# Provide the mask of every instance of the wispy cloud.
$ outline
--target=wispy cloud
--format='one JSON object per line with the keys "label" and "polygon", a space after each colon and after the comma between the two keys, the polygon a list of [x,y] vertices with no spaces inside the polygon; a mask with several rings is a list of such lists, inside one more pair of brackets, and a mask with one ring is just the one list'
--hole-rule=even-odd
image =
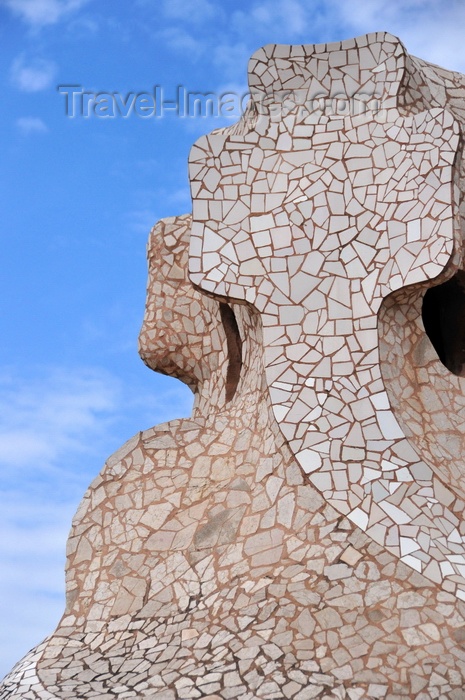
{"label": "wispy cloud", "polygon": [[8,483],[10,474],[15,480],[18,470],[33,477],[58,469],[60,462],[66,463],[68,454],[92,452],[92,446],[103,438],[119,407],[120,386],[116,378],[102,370],[92,369],[62,369],[47,370],[43,379],[31,381],[6,374],[0,380],[0,466],[3,472],[3,484]]}
{"label": "wispy cloud", "polygon": [[148,234],[158,218],[155,209],[147,208],[143,208],[141,209],[135,209],[129,212],[125,216],[126,220],[130,229],[137,233]]}
{"label": "wispy cloud", "polygon": [[56,73],[56,65],[51,61],[40,58],[28,59],[22,54],[14,60],[11,69],[10,76],[12,84],[19,90],[26,92],[38,92],[46,89],[51,85]]}
{"label": "wispy cloud", "polygon": [[242,40],[237,42],[225,43],[218,43],[214,50],[215,63],[222,68],[223,72],[224,78],[236,80],[243,78],[244,82],[244,86],[246,86],[246,74],[248,62],[251,52],[251,48]]}
{"label": "wispy cloud", "polygon": [[81,37],[85,38],[91,35],[95,35],[99,30],[99,23],[95,18],[87,16],[79,16],[69,22],[67,28],[70,34],[75,37]]}
{"label": "wispy cloud", "polygon": [[156,33],[157,38],[161,39],[169,50],[172,50],[178,53],[182,53],[187,61],[198,58],[206,49],[205,43],[195,37],[193,34],[182,28],[177,26],[172,26]]}
{"label": "wispy cloud", "polygon": [[[271,0],[267,2],[257,0],[244,10],[240,9],[231,13],[230,22],[224,44],[226,48],[228,37],[234,48],[234,37],[255,49],[262,43],[315,43],[338,40],[370,32],[387,31],[399,37],[411,53],[427,60],[455,70],[465,71],[465,57],[463,53],[463,28],[465,24],[465,5],[462,0],[392,0],[388,3],[383,0],[360,0],[354,5],[353,0]],[[228,55],[220,52],[220,56],[224,61]]]}
{"label": "wispy cloud", "polygon": [[42,368],[42,378],[19,377],[17,373],[4,371],[0,379],[0,566],[2,573],[0,585],[0,614],[2,621],[0,636],[0,676],[32,646],[53,629],[63,609],[65,542],[72,515],[90,478],[89,471],[121,407],[121,390],[117,380],[103,370],[70,368],[54,369]]}
{"label": "wispy cloud", "polygon": [[41,641],[56,625],[64,609],[64,583],[65,543],[75,503],[60,503],[50,494],[41,498],[36,495],[32,498],[19,490],[0,493],[0,562],[2,574],[0,578],[0,614],[2,621],[0,632],[0,678],[34,645]]}
{"label": "wispy cloud", "polygon": [[[162,217],[183,214],[191,211],[192,207],[189,184],[184,162],[177,160],[172,163],[172,170],[170,174],[170,181],[158,186],[155,193],[152,189],[141,188],[133,191],[133,206],[124,215],[125,221],[129,229],[146,237],[154,224]],[[201,122],[201,128],[203,133],[209,130],[207,120],[187,117],[179,120],[185,126],[197,122]],[[144,165],[140,160],[136,167],[154,167],[156,161],[145,161]]]}
{"label": "wispy cloud", "polygon": [[38,29],[44,26],[55,24],[61,20],[75,12],[85,5],[90,0],[0,0],[0,4],[8,8],[13,14],[17,16],[33,28]]}
{"label": "wispy cloud", "polygon": [[159,204],[149,208],[133,209],[124,216],[128,226],[133,232],[147,236],[154,225],[158,220],[164,216],[183,214],[191,210],[192,206],[190,196],[190,191],[188,187],[182,188],[166,194],[166,197],[162,198]]}
{"label": "wispy cloud", "polygon": [[248,36],[249,42],[252,38],[251,34],[261,38],[267,36],[269,42],[276,41],[277,35],[285,36],[288,41],[295,40],[305,35],[309,37],[315,32],[315,20],[319,13],[319,3],[315,2],[305,3],[298,0],[271,0],[267,2],[254,2],[246,11],[238,10],[232,14],[232,21],[233,27],[241,36]]}
{"label": "wispy cloud", "polygon": [[426,17],[435,15],[439,18],[446,9],[457,3],[444,2],[440,0],[392,0],[388,4],[381,0],[358,0],[356,13],[350,0],[332,0],[327,4],[351,25],[366,27],[367,24],[376,25],[376,23],[391,22],[397,23],[404,20],[407,16],[416,17],[422,22]]}
{"label": "wispy cloud", "polygon": [[408,51],[420,57],[448,68],[465,71],[465,57],[463,51],[463,28],[465,24],[465,4],[460,0],[392,0],[388,4],[382,0],[358,0],[356,12],[352,0],[329,0],[327,7],[331,10],[331,15],[336,17],[339,23],[345,26],[347,36],[374,31],[388,31],[400,38],[406,46]]}
{"label": "wispy cloud", "polygon": [[166,17],[172,19],[183,20],[190,25],[206,22],[221,14],[219,6],[207,0],[164,0],[163,5],[163,12]]}
{"label": "wispy cloud", "polygon": [[26,135],[41,133],[48,133],[48,128],[42,119],[35,117],[22,117],[17,119],[16,124],[17,127],[22,134],[28,136]]}
{"label": "wispy cloud", "polygon": [[130,437],[122,426],[126,412],[136,412],[138,428],[143,429],[170,417],[188,415],[192,403],[190,391],[179,382],[148,372],[142,389],[129,382],[125,385],[111,373],[101,368],[64,367],[60,368],[35,367],[29,376],[19,376],[18,372],[4,371],[0,378],[0,569],[2,573],[0,580],[0,678],[35,644],[51,632],[63,611],[65,546],[73,514],[89,483],[102,467],[109,453]]}
{"label": "wispy cloud", "polygon": [[[147,372],[145,386],[136,390],[129,381],[127,386],[116,376],[102,368],[42,368],[42,380],[36,372],[33,379],[13,373],[4,373],[0,378],[0,492],[22,481],[32,492],[49,478],[59,478],[65,491],[82,482],[82,461],[91,464],[87,472],[93,474],[91,462],[110,446],[116,447],[131,436],[121,431],[121,426],[128,414],[132,412],[142,421],[150,414],[153,421],[165,418],[168,405],[171,417],[189,415],[189,391],[178,381]],[[156,218],[150,217],[147,235]],[[152,377],[159,386],[149,386]],[[137,429],[145,429],[150,425],[137,425]]]}

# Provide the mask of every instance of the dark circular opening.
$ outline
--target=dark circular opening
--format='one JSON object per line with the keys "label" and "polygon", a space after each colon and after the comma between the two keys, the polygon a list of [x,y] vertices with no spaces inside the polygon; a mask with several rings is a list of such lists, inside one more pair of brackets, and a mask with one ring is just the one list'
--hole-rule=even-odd
{"label": "dark circular opening", "polygon": [[425,330],[441,362],[449,371],[458,376],[465,376],[465,271],[459,270],[450,280],[438,286],[428,289],[424,297],[422,309],[422,316]]}

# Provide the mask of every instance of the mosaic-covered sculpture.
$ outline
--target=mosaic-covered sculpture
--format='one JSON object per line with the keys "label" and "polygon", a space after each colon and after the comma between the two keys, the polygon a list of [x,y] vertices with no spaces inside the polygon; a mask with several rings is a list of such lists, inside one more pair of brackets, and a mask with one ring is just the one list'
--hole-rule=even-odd
{"label": "mosaic-covered sculpture", "polygon": [[192,418],[169,422],[138,434],[111,457],[88,490],[73,521],[67,552],[67,609],[55,632],[22,660],[0,685],[0,700],[147,698],[296,698],[387,698],[465,698],[465,610],[464,495],[465,385],[461,344],[444,324],[444,317],[460,319],[462,272],[462,126],[465,116],[465,78],[409,57],[397,38],[379,33],[332,45],[264,47],[251,58],[249,77],[253,98],[244,118],[234,127],[212,133],[195,144],[190,160],[194,214],[160,221],[151,232],[146,314],[140,337],[140,354],[149,367],[182,379],[196,393]]}
{"label": "mosaic-covered sculpture", "polygon": [[[367,46],[365,38],[317,53],[304,47],[296,57],[295,47],[268,47],[251,59],[256,91],[270,92],[270,83],[278,95],[287,88],[285,114],[263,103],[256,124],[240,133],[217,132],[202,138],[192,149],[190,163],[193,200],[190,271],[192,281],[207,291],[252,303],[260,312],[263,324],[266,378],[276,419],[298,462],[330,504],[409,565],[465,600],[465,541],[460,529],[464,504],[460,496],[446,489],[408,441],[392,410],[381,375],[378,335],[378,313],[383,299],[399,289],[438,278],[451,262],[448,272],[453,275],[462,243],[459,218],[454,216],[459,200],[456,184],[459,125],[450,112],[437,108],[402,117],[395,103],[404,73],[405,57],[388,36]],[[376,76],[376,87],[383,89],[378,110],[346,115],[305,113],[301,106],[315,101],[315,81],[333,95],[356,84],[362,95],[369,85],[366,75]]]}

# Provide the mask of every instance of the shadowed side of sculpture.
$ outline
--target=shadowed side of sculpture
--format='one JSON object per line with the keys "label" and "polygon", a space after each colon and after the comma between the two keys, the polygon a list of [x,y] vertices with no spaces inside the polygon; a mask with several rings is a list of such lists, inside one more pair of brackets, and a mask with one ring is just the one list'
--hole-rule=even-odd
{"label": "shadowed side of sculpture", "polygon": [[236,392],[240,377],[242,365],[242,343],[235,315],[230,306],[224,302],[220,302],[219,307],[221,317],[226,337],[228,352],[228,367],[226,379],[226,401],[230,401],[234,396]]}
{"label": "shadowed side of sculpture", "polygon": [[442,284],[427,290],[422,304],[422,317],[426,333],[430,339],[443,365],[457,376],[465,376],[465,274],[464,270],[459,270],[452,278]]}

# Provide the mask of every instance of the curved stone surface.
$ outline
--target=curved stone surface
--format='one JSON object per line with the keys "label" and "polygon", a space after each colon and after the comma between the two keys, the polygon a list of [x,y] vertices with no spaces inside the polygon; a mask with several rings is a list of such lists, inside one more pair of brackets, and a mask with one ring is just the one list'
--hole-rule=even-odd
{"label": "curved stone surface", "polygon": [[[465,635],[465,606],[390,555],[329,506],[306,480],[286,446],[273,419],[263,376],[260,326],[255,312],[246,305],[234,307],[244,345],[244,367],[236,396],[226,404],[223,389],[227,375],[226,340],[217,303],[197,293],[183,279],[170,280],[170,269],[186,269],[189,217],[162,222],[152,235],[151,248],[160,251],[160,258],[152,256],[147,315],[140,339],[145,359],[154,366],[164,355],[159,338],[149,335],[165,310],[164,293],[169,290],[171,319],[178,317],[177,298],[185,312],[186,295],[213,334],[217,330],[219,347],[212,351],[216,369],[196,389],[203,398],[191,419],[170,422],[136,436],[111,457],[87,493],[74,521],[68,549],[68,610],[55,633],[27,662],[34,681],[25,694],[18,670],[5,680],[0,697],[12,699],[137,697],[144,698],[400,697],[406,694],[430,697],[441,689],[457,699],[465,673],[465,655],[460,645]],[[176,351],[170,366],[188,367],[188,357],[171,335]],[[210,381],[218,388],[218,401],[207,408]],[[164,247],[160,234],[180,238]],[[197,337],[191,326],[189,340],[195,348]]]}
{"label": "curved stone surface", "polygon": [[[67,550],[67,609],[54,634],[26,656],[0,685],[0,700],[61,700],[127,698],[296,698],[462,699],[465,679],[465,603],[457,597],[461,584],[461,467],[450,458],[460,454],[462,378],[453,376],[438,361],[421,323],[421,302],[426,288],[452,276],[461,262],[461,226],[452,179],[461,189],[462,165],[455,155],[463,79],[408,57],[398,39],[381,34],[321,47],[265,47],[252,58],[251,86],[272,96],[250,107],[240,125],[205,138],[205,151],[194,150],[191,168],[194,202],[190,265],[195,281],[204,284],[202,265],[210,264],[208,284],[218,299],[203,293],[187,279],[190,215],[160,221],[151,232],[146,314],[140,338],[140,352],[148,367],[181,378],[195,393],[194,415],[137,434],[112,456],[87,491],[74,519]],[[363,108],[357,125],[346,115],[343,128],[330,113],[332,101],[306,124],[296,116],[301,100],[286,95],[286,115],[276,113],[273,98],[296,76],[296,89],[329,90],[333,84],[350,98],[371,90],[378,110],[386,108],[387,121],[373,119]],[[345,228],[332,229],[309,251],[308,216],[329,201],[330,217],[353,217],[352,232],[338,249]],[[309,478],[293,455],[323,442],[304,446],[309,434],[319,438],[325,432],[330,448],[328,470],[315,469]],[[294,411],[303,390],[312,404],[289,434],[279,410],[290,397]],[[409,502],[422,512],[417,523],[392,524],[386,503],[405,513]],[[387,178],[360,161],[382,156],[395,168]],[[244,278],[222,288],[235,256],[246,265]],[[281,359],[294,383],[270,389]],[[308,310],[303,303],[318,292],[331,300],[331,318],[325,305]],[[285,212],[275,229],[250,225],[250,221]],[[262,274],[261,286],[273,299],[245,296]],[[364,532],[352,516],[355,509],[374,517]],[[337,481],[339,499],[314,479],[319,476]],[[313,280],[300,300],[296,280],[301,272]],[[348,153],[370,134],[370,153]],[[446,557],[456,557],[454,574],[440,569]],[[390,419],[400,437],[379,435]],[[355,212],[338,211],[348,191]],[[377,543],[376,524],[388,529],[387,539]],[[324,233],[327,222],[317,214],[312,223]],[[423,205],[407,214],[404,204],[414,201]],[[379,456],[392,464],[379,474]],[[284,189],[290,173],[294,173],[292,193]],[[334,377],[320,371],[326,359]],[[422,535],[435,526],[430,545]],[[320,362],[305,356],[323,350]],[[294,379],[312,368],[302,385]],[[363,468],[364,483],[351,478]],[[356,504],[346,515],[343,501]],[[436,210],[426,207],[434,193]],[[398,462],[410,450],[407,466]],[[433,572],[436,561],[444,578]],[[215,235],[204,238],[206,225]]]}
{"label": "curved stone surface", "polygon": [[[403,102],[398,96],[407,61],[399,41],[385,34],[370,43],[367,37],[322,47],[266,47],[251,59],[250,86],[259,85],[256,123],[241,134],[225,131],[200,138],[191,151],[190,164],[193,198],[193,222],[190,249],[190,279],[208,292],[252,303],[262,316],[265,371],[275,417],[295,457],[326,500],[380,544],[427,577],[465,600],[465,549],[462,494],[452,491],[434,475],[438,465],[425,463],[407,439],[392,410],[381,375],[378,334],[378,314],[383,298],[404,287],[437,281],[454,274],[462,243],[458,206],[459,123],[450,112],[436,107],[403,117],[398,106]],[[346,115],[330,112],[332,95],[341,94],[351,101],[369,89],[379,89],[378,109]],[[314,111],[316,84],[326,92],[325,109]],[[274,102],[267,105],[261,97],[266,89]],[[289,91],[282,103],[282,89]]]}

